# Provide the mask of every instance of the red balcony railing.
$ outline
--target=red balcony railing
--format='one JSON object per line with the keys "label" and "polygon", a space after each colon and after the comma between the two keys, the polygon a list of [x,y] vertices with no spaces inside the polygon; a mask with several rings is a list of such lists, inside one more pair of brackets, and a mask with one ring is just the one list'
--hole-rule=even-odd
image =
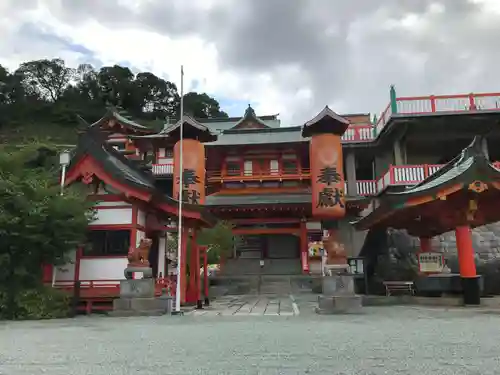
{"label": "red balcony railing", "polygon": [[[500,93],[483,93],[479,94],[469,93],[471,94],[447,95],[436,95],[412,97],[400,97],[396,99],[396,104],[397,114],[403,114],[410,115],[443,112],[460,112],[500,110]],[[389,121],[393,113],[390,103],[381,114],[375,126],[374,138],[380,133]]]}
{"label": "red balcony railing", "polygon": [[252,181],[270,181],[277,180],[281,181],[286,180],[301,180],[310,178],[310,170],[303,168],[301,169],[271,169],[267,171],[228,171],[224,172],[218,171],[207,171],[207,178],[209,182],[229,182]]}
{"label": "red balcony railing", "polygon": [[375,180],[357,180],[356,183],[356,191],[358,196],[366,196],[375,195],[377,192],[377,185]]}
{"label": "red balcony railing", "polygon": [[[373,180],[376,185],[376,189],[375,193],[379,193],[389,186],[413,185],[422,182],[424,179],[433,174],[445,165],[429,164],[422,164],[420,165],[399,165],[397,166],[391,165],[386,173],[381,176],[378,180]],[[500,170],[500,162],[498,161],[493,163],[494,167]]]}
{"label": "red balcony railing", "polygon": [[353,125],[348,128],[342,137],[342,142],[346,143],[355,142],[368,142],[372,141],[375,137],[374,136],[374,130],[373,126],[369,125]]}
{"label": "red balcony railing", "polygon": [[152,167],[152,171],[153,175],[158,176],[172,175],[173,173],[174,167],[173,163],[166,163],[162,164],[153,164]]}

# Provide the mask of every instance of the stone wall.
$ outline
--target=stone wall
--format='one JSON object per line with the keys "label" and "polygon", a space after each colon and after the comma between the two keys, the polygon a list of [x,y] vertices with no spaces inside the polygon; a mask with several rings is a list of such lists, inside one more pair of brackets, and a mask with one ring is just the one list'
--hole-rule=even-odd
{"label": "stone wall", "polygon": [[[500,222],[492,224],[489,224],[481,227],[475,228],[472,232],[473,245],[477,258],[484,261],[499,259],[500,257]],[[436,237],[432,240],[432,250],[444,252],[446,258],[455,256],[457,252],[455,236],[454,232],[448,232]]]}

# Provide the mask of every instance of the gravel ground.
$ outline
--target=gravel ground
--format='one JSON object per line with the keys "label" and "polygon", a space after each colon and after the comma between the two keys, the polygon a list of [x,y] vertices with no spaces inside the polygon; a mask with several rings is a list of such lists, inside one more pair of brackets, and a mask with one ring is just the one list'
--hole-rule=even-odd
{"label": "gravel ground", "polygon": [[412,374],[425,375],[500,374],[500,314],[480,312],[476,310],[397,307],[365,308],[363,315],[319,316],[307,313],[289,317],[250,317],[200,316],[137,318],[82,317],[72,320],[0,323],[0,375],[38,374],[63,375],[80,374],[98,375],[159,374],[218,374]]}

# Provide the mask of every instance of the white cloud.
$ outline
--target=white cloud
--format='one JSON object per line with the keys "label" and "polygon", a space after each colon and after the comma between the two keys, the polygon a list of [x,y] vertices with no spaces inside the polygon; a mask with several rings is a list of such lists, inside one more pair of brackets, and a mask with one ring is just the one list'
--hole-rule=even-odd
{"label": "white cloud", "polygon": [[[327,104],[340,112],[381,111],[386,103],[389,84],[396,84],[399,93],[406,96],[478,90],[495,90],[493,76],[500,59],[496,47],[499,32],[500,0],[423,0],[419,2],[400,0],[355,0],[351,3],[331,0],[310,2],[301,0],[263,2],[252,0],[169,0],[168,7],[163,0],[1,0],[0,5],[0,63],[14,70],[19,63],[32,59],[62,57],[72,67],[90,58],[107,65],[126,62],[136,69],[152,72],[179,84],[179,66],[185,65],[186,91],[194,87],[216,97],[254,103],[258,114],[280,113],[284,124],[295,125],[305,121]],[[92,52],[89,58],[76,48],[77,44]]]}

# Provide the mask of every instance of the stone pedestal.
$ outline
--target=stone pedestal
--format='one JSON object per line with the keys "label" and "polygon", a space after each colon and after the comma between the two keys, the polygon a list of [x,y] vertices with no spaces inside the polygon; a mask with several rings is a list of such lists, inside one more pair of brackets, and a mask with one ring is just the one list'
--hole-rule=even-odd
{"label": "stone pedestal", "polygon": [[354,289],[354,276],[343,272],[339,272],[330,276],[324,276],[322,280],[322,295],[318,297],[318,306],[315,313],[322,314],[359,313],[362,307],[362,300],[361,296],[355,294]]}
{"label": "stone pedestal", "polygon": [[145,279],[128,279],[120,281],[120,298],[114,300],[113,305],[113,312],[109,315],[116,316],[153,316],[162,315],[169,312],[170,308],[164,300],[160,298],[155,298],[155,281],[151,278]]}

